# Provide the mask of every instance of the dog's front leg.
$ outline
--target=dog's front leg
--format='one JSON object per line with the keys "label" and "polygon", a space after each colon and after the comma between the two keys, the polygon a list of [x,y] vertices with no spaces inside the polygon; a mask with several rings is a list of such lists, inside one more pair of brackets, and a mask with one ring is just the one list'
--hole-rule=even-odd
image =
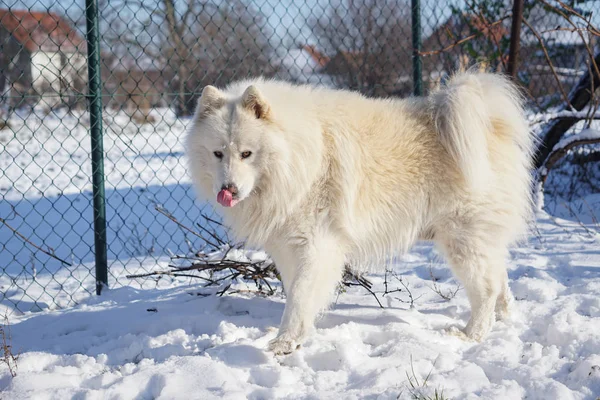
{"label": "dog's front leg", "polygon": [[289,275],[289,282],[284,278],[284,286],[287,297],[286,304],[279,331],[278,336],[269,343],[269,349],[277,354],[285,354],[290,353],[296,349],[311,330],[317,315],[329,305],[338,283],[342,276],[344,261],[344,255],[340,245],[331,235],[321,234],[308,241],[306,245],[300,247],[295,260],[289,260],[295,263],[294,273]]}

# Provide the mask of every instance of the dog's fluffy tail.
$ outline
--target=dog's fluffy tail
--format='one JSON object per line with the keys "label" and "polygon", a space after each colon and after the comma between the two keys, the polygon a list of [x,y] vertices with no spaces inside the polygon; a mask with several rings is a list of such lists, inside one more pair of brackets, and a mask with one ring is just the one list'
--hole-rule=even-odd
{"label": "dog's fluffy tail", "polygon": [[489,179],[491,171],[488,148],[488,138],[492,135],[498,135],[510,140],[530,159],[534,144],[523,110],[523,99],[515,85],[502,75],[471,71],[459,73],[450,79],[444,87],[432,93],[430,97],[435,125],[442,143],[458,165],[469,187],[475,189],[485,187]]}

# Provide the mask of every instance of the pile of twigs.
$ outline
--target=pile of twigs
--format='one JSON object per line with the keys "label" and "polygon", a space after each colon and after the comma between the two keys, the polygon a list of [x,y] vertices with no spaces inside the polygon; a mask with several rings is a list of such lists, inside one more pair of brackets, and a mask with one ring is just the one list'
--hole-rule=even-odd
{"label": "pile of twigs", "polygon": [[[272,261],[267,258],[255,261],[239,256],[240,249],[229,248],[211,253],[197,253],[192,256],[173,256],[171,260],[183,262],[183,266],[170,264],[168,270],[161,270],[138,274],[127,275],[128,279],[165,276],[178,277],[196,278],[204,283],[203,287],[218,287],[216,294],[220,296],[227,293],[240,292],[241,290],[231,288],[236,282],[254,283],[255,290],[247,289],[265,295],[273,295],[276,291],[276,286],[272,285],[279,280],[278,274]],[[231,257],[232,250],[236,250],[236,257]]]}
{"label": "pile of twigs", "polygon": [[[254,259],[251,252],[243,249],[243,244],[235,244],[230,241],[227,227],[220,222],[202,213],[203,221],[197,224],[199,231],[183,224],[162,206],[155,204],[155,210],[177,224],[184,233],[193,235],[202,241],[203,250],[192,255],[186,256],[176,255],[171,257],[172,261],[167,270],[160,270],[137,274],[126,275],[128,279],[149,278],[159,279],[164,276],[175,277],[196,278],[204,283],[203,288],[212,287],[217,289],[215,293],[219,296],[229,293],[252,292],[264,295],[272,295],[276,293],[280,281],[280,277],[272,260],[265,256]],[[355,286],[361,286],[374,296],[371,282],[365,278],[352,272],[347,265],[341,284],[346,287]],[[247,283],[247,289],[241,290],[236,283]]]}
{"label": "pile of twigs", "polygon": [[[204,283],[203,287],[217,287],[216,295],[221,296],[228,293],[251,292],[264,295],[274,295],[279,285],[273,285],[280,281],[280,277],[273,262],[268,258],[257,261],[241,260],[237,258],[228,258],[229,250],[226,250],[221,257],[214,257],[218,254],[209,254],[199,253],[193,256],[174,256],[171,260],[182,260],[189,261],[189,264],[180,266],[174,265],[169,265],[169,269],[137,274],[126,275],[130,279],[167,276],[174,277],[197,278]],[[346,287],[361,286],[373,295],[371,282],[363,276],[357,275],[347,267],[345,271],[341,285]],[[253,288],[243,290],[232,288],[235,283],[254,284]]]}

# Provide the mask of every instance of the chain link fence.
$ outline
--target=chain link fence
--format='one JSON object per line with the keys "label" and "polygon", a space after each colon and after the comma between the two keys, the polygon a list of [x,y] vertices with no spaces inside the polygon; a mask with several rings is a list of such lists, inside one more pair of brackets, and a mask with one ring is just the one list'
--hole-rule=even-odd
{"label": "chain link fence", "polygon": [[[509,42],[512,1],[498,0],[399,1],[391,0],[339,1],[193,0],[90,0],[0,1],[0,302],[5,309],[21,312],[67,306],[94,292],[104,222],[106,229],[106,254],[109,286],[136,284],[124,276],[168,262],[170,256],[198,251],[203,245],[173,221],[192,227],[205,216],[219,218],[213,209],[197,203],[185,168],[183,138],[198,96],[205,85],[225,85],[234,80],[256,75],[355,90],[370,96],[410,96],[420,78],[425,93],[460,66],[481,63],[496,71],[506,71]],[[598,48],[598,36],[560,26],[561,15],[541,1],[525,1],[518,79],[526,90],[533,110],[544,110],[561,102],[588,68],[589,52]],[[578,1],[570,5],[592,22],[592,2]],[[414,71],[414,53],[423,64],[420,71]],[[421,51],[413,52],[416,36],[420,37]]]}

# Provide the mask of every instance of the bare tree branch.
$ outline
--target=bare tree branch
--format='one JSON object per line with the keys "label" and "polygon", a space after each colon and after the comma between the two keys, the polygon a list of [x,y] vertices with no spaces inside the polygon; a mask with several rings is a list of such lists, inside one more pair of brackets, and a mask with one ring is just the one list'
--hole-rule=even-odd
{"label": "bare tree branch", "polygon": [[435,55],[443,53],[449,51],[455,47],[481,36],[487,31],[496,26],[502,24],[506,19],[511,16],[504,16],[504,17],[487,25],[485,29],[477,32],[464,38],[460,39],[449,45],[441,49],[437,50],[423,52],[419,52],[420,55],[427,56]]}
{"label": "bare tree branch", "polygon": [[522,22],[528,27],[531,32],[537,39],[544,54],[547,63],[550,69],[558,87],[561,94],[564,102],[572,109],[572,106],[560,80],[557,74],[553,63],[547,49],[543,39],[540,35],[530,23],[524,18]]}
{"label": "bare tree branch", "polygon": [[[569,129],[579,121],[583,119],[577,116],[567,117],[554,120],[549,124],[542,137],[543,143],[538,148],[535,159],[537,169],[542,167],[555,146]],[[597,74],[595,69],[590,69],[582,78],[572,92],[569,103],[572,107],[572,110],[579,111],[583,110],[593,99],[595,95],[592,89],[600,86],[600,74]],[[597,65],[600,63],[600,51],[592,61]]]}
{"label": "bare tree branch", "polygon": [[0,222],[10,229],[16,236],[20,238],[26,243],[45,254],[54,259],[68,266],[72,266],[72,264],[55,255],[53,251],[45,249],[37,245],[31,241],[16,229],[9,224],[4,218],[0,218]]}
{"label": "bare tree branch", "polygon": [[551,169],[555,166],[558,161],[568,154],[571,149],[584,145],[595,144],[600,143],[600,138],[582,138],[584,139],[574,140],[566,145],[557,149],[550,153],[542,169],[539,178],[543,185],[544,184],[548,176]]}

